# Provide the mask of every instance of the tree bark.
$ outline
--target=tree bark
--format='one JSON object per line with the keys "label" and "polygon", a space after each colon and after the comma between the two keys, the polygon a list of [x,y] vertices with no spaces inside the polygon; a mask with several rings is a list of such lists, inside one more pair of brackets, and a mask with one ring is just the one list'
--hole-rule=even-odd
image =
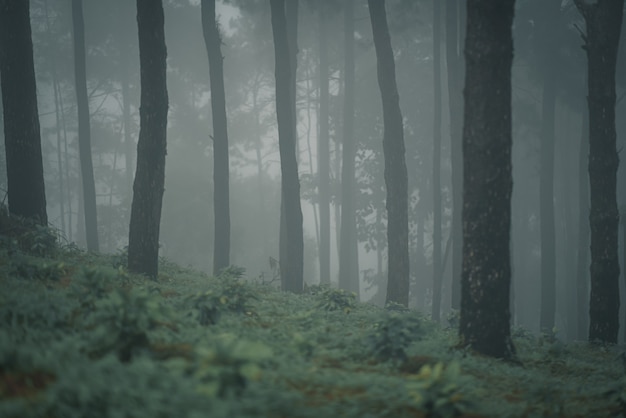
{"label": "tree bark", "polygon": [[579,224],[577,260],[577,277],[576,281],[577,291],[577,339],[587,339],[589,326],[588,322],[589,304],[589,211],[589,176],[587,165],[589,154],[589,113],[583,109],[580,144],[579,159],[579,219],[578,224]]}
{"label": "tree bark", "polygon": [[285,258],[281,258],[281,278],[283,290],[299,293],[303,290],[303,223],[300,198],[300,187],[296,154],[296,136],[294,120],[295,106],[292,94],[292,80],[294,73],[291,64],[291,53],[288,42],[287,33],[287,23],[285,13],[285,0],[270,0],[272,27],[275,51],[276,105],[279,139],[279,149],[281,161],[281,189],[284,218],[284,244]]}
{"label": "tree bark", "polygon": [[463,198],[463,264],[460,333],[461,343],[482,354],[505,359],[513,358],[515,352],[510,335],[509,289],[511,276],[510,265],[510,234],[512,179],[511,160],[511,69],[513,54],[512,24],[514,11],[514,0],[469,0],[467,11],[467,29],[465,45],[466,70],[465,103],[472,103],[464,109],[463,146],[464,179]]}
{"label": "tree bark", "polygon": [[217,275],[222,270],[230,265],[230,229],[229,188],[229,159],[226,106],[223,70],[223,59],[221,51],[221,37],[215,11],[215,0],[201,0],[201,7],[203,34],[209,62],[210,72],[210,83],[213,129],[214,169],[213,177],[214,183],[214,220],[215,224],[214,239],[213,274]]}
{"label": "tree bark", "polygon": [[325,2],[320,2],[318,11],[319,23],[319,124],[318,151],[318,160],[320,235],[319,251],[320,281],[330,283],[330,162],[329,139],[329,66],[327,34],[328,30],[327,22],[328,18],[325,7]]}
{"label": "tree bark", "polygon": [[590,224],[591,256],[590,277],[591,281],[589,339],[592,342],[617,343],[619,324],[619,281],[618,239],[619,217],[616,194],[617,172],[619,162],[616,145],[615,106],[616,102],[615,77],[617,58],[624,4],[624,0],[599,0],[593,3],[589,3],[582,0],[574,0],[586,23],[586,34],[584,38],[584,46],[588,59],[589,150]]}
{"label": "tree bark", "polygon": [[133,198],[129,231],[128,266],[130,271],[144,274],[156,280],[158,273],[158,260],[160,221],[164,189],[168,100],[166,81],[166,60],[167,54],[165,42],[163,9],[161,0],[137,0],[137,17],[139,41],[141,90],[140,123],[140,130],[137,148],[137,168],[133,189]]}
{"label": "tree bark", "polygon": [[78,116],[78,139],[82,186],[83,190],[85,231],[88,251],[99,251],[95,181],[94,177],[91,151],[90,120],[89,102],[87,92],[84,21],[83,14],[82,0],[72,0],[72,12],[74,51],[74,69]]}
{"label": "tree bark", "polygon": [[342,203],[341,212],[339,262],[339,287],[355,293],[359,298],[360,292],[358,257],[358,243],[356,234],[355,183],[355,169],[356,147],[354,135],[355,89],[354,25],[354,0],[345,0],[344,5],[344,95],[342,169],[341,176],[341,199]]}
{"label": "tree bark", "polygon": [[442,213],[441,190],[441,160],[442,114],[441,69],[441,4],[440,0],[433,0],[433,61],[434,89],[433,164],[433,272],[433,290],[432,311],[431,315],[433,320],[438,322],[440,318],[442,290],[442,236],[441,225]]}
{"label": "tree bark", "polygon": [[388,278],[386,303],[393,302],[408,306],[409,287],[408,214],[408,178],[405,157],[405,151],[402,116],[399,104],[399,96],[396,82],[395,65],[387,21],[384,1],[376,0],[368,0],[369,11],[372,27],[375,47],[377,58],[378,80],[382,101],[384,130],[383,137],[383,149],[385,162],[384,175],[387,192],[386,207],[388,215],[387,233],[388,245]]}
{"label": "tree bark", "polygon": [[2,90],[3,112],[8,192],[8,209],[11,214],[32,219],[42,225],[47,225],[48,220],[47,216],[39,120],[38,112],[29,9],[29,1],[0,0],[0,82]]}
{"label": "tree bark", "polygon": [[[299,0],[291,0],[286,2],[284,6],[286,19],[286,31],[287,41],[290,52],[289,62],[291,73],[291,80],[289,84],[290,90],[289,97],[293,103],[292,120],[294,135],[294,145],[296,157],[296,165],[298,162],[298,143],[297,136],[296,99],[296,82],[297,60],[297,42],[298,20]],[[289,251],[287,247],[289,239],[287,232],[287,224],[285,211],[284,198],[281,191],[280,222],[279,227],[279,256],[281,269],[286,266]],[[281,280],[284,291],[286,285],[284,281],[289,280],[281,273]]]}
{"label": "tree bark", "polygon": [[462,217],[463,175],[462,136],[463,114],[463,94],[462,90],[463,76],[463,58],[461,54],[461,40],[464,35],[463,31],[465,2],[457,0],[446,0],[446,19],[445,23],[446,37],[446,51],[448,94],[450,117],[450,138],[452,181],[452,265],[451,304],[453,309],[460,309],[461,291],[462,254]]}

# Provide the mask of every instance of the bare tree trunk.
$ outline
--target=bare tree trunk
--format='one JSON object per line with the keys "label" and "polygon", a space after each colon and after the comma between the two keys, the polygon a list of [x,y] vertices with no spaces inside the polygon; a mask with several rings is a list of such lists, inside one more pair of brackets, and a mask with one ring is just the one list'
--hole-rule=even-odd
{"label": "bare tree trunk", "polygon": [[441,43],[440,39],[441,35],[441,4],[440,0],[433,0],[433,59],[434,93],[433,160],[433,273],[433,293],[432,310],[431,315],[433,320],[438,322],[440,318],[442,290],[442,239],[441,222],[442,214],[441,191],[441,138],[442,120],[441,63]]}
{"label": "bare tree trunk", "polygon": [[463,139],[463,166],[464,174],[463,203],[463,264],[460,333],[461,343],[484,355],[508,359],[514,357],[515,351],[510,335],[510,238],[512,181],[511,158],[511,68],[513,56],[512,26],[515,0],[475,0],[468,3],[467,15],[465,104],[464,116]]}
{"label": "bare tree trunk", "polygon": [[96,194],[91,151],[90,123],[89,102],[87,94],[85,40],[82,0],[72,0],[72,13],[74,48],[74,63],[78,116],[78,137],[81,173],[83,191],[85,222],[85,227],[87,250],[95,252],[99,251],[97,215]]}
{"label": "bare tree trunk", "polygon": [[585,339],[588,337],[589,287],[589,174],[587,168],[587,164],[589,152],[589,115],[587,111],[583,110],[580,142],[579,161],[579,217],[578,226],[579,230],[578,239],[577,270],[577,277],[576,281],[577,293],[577,339]]}
{"label": "bare tree trunk", "polygon": [[378,0],[368,0],[370,18],[372,26],[375,47],[378,63],[378,80],[382,101],[384,129],[383,140],[383,147],[385,162],[384,174],[387,193],[386,205],[388,216],[387,234],[388,240],[388,264],[387,303],[393,302],[408,306],[409,288],[408,214],[408,178],[405,157],[405,151],[402,115],[399,104],[399,97],[396,82],[394,57],[387,22],[385,3]]}
{"label": "bare tree trunk", "polygon": [[164,190],[168,99],[166,80],[166,59],[167,55],[165,42],[163,9],[161,0],[137,0],[137,15],[139,42],[141,85],[140,130],[137,148],[137,171],[135,175],[129,232],[128,265],[130,271],[144,274],[156,280],[158,273],[159,238],[162,202]]}
{"label": "bare tree trunk", "polygon": [[328,27],[327,23],[328,17],[325,7],[325,2],[320,2],[318,13],[319,35],[319,123],[318,150],[319,207],[320,221],[320,240],[319,249],[320,281],[330,282],[330,172],[329,129],[329,79],[328,44],[327,37]]}
{"label": "bare tree trunk", "polygon": [[279,147],[281,159],[281,180],[282,202],[284,218],[284,235],[281,247],[286,254],[281,260],[281,278],[283,290],[299,293],[303,291],[303,223],[300,198],[300,187],[296,154],[296,135],[294,122],[295,104],[292,93],[294,89],[292,81],[294,75],[287,33],[287,22],[285,10],[285,0],[270,0],[272,25],[275,50],[276,106],[278,120],[279,142]]}
{"label": "bare tree trunk", "polygon": [[358,243],[356,233],[355,184],[355,169],[356,147],[354,135],[355,89],[354,27],[354,0],[346,0],[344,6],[344,93],[342,171],[341,176],[341,199],[342,200],[340,230],[339,267],[339,279],[340,287],[353,292],[360,298],[360,287],[358,257]]}
{"label": "bare tree trunk", "polygon": [[209,61],[212,116],[213,127],[214,169],[213,177],[214,183],[214,239],[213,274],[217,275],[222,270],[230,265],[230,252],[229,159],[225,92],[223,70],[223,58],[221,52],[221,37],[215,11],[215,0],[201,0],[201,7],[203,32],[205,44]]}
{"label": "bare tree trunk", "polygon": [[616,175],[619,162],[616,146],[615,105],[616,101],[615,78],[617,56],[623,13],[624,0],[607,0],[591,3],[581,0],[573,0],[586,21],[585,49],[588,57],[589,152],[590,214],[591,260],[590,275],[591,280],[589,340],[610,343],[617,343],[619,324],[619,283],[618,238],[619,216],[617,205],[616,189],[617,181]]}
{"label": "bare tree trunk", "polygon": [[0,79],[2,94],[8,189],[8,208],[10,213],[32,219],[44,226],[48,223],[46,204],[39,120],[38,112],[29,9],[29,1],[20,1],[2,0],[0,4]]}
{"label": "bare tree trunk", "polygon": [[462,260],[462,199],[463,189],[462,150],[463,100],[462,93],[463,74],[462,39],[464,35],[463,29],[465,1],[455,0],[446,0],[446,19],[445,23],[446,37],[446,50],[448,93],[450,113],[450,138],[452,181],[452,267],[451,304],[453,309],[460,309]]}
{"label": "bare tree trunk", "polygon": [[557,69],[558,62],[556,57],[558,53],[558,47],[555,36],[551,32],[552,25],[558,18],[560,10],[560,2],[553,1],[547,3],[547,9],[542,12],[539,31],[544,46],[540,49],[543,77],[542,117],[540,171],[540,219],[541,241],[541,288],[540,331],[550,334],[555,325],[556,303],[556,245],[554,193],[555,120]]}

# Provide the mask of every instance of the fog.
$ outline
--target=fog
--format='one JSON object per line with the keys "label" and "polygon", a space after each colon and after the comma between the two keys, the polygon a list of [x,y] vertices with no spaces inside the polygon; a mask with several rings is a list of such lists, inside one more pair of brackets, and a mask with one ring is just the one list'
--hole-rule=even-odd
{"label": "fog", "polygon": [[[541,33],[535,19],[542,14],[541,2],[519,0],[514,23],[513,105],[513,188],[512,209],[513,323],[538,332],[541,293],[540,180],[543,73],[551,67],[556,73],[554,184],[557,300],[556,329],[566,338],[576,338],[576,285],[579,227],[579,192],[580,158],[586,90],[586,61],[579,30],[584,23],[573,4],[565,0],[550,33]],[[259,0],[218,2],[217,12],[222,32],[230,160],[231,264],[245,268],[248,279],[279,283],[273,260],[279,259],[280,163],[275,105],[274,54],[269,2]],[[160,233],[160,255],[179,264],[208,272],[212,271],[213,239],[213,158],[208,59],[202,36],[199,1],[164,0],[169,107],[165,190]],[[139,59],[135,3],[128,0],[84,1],[88,90],[90,101],[92,148],[97,197],[100,251],[115,254],[127,246],[134,161],[139,130]],[[387,8],[404,128],[410,195],[409,228],[411,283],[410,305],[429,313],[432,301],[433,209],[433,1],[387,0]],[[31,0],[31,16],[49,220],[68,242],[86,245],[78,159],[76,103],[74,85],[70,2],[57,0]],[[376,59],[366,1],[355,2],[355,123],[357,192],[356,215],[361,300],[384,304],[386,275],[386,242],[382,140],[382,113]],[[304,278],[308,286],[320,283],[318,252],[320,223],[318,191],[319,59],[318,1],[299,2],[296,109],[297,113],[297,153],[305,236]],[[343,109],[343,18],[341,4],[328,1],[329,106],[331,222],[330,257],[331,283],[337,285]],[[442,250],[451,234],[452,210],[450,119],[445,54],[442,43],[442,149],[441,154]],[[626,33],[623,29],[617,73],[618,93],[617,116],[618,150],[625,146]],[[443,318],[451,309],[452,254],[444,259],[442,306]],[[558,38],[558,52],[547,65],[540,53],[546,37]],[[618,204],[626,206],[626,168],[618,171]],[[124,124],[123,109],[126,103],[130,111],[130,124]],[[0,187],[6,190],[4,167]]]}

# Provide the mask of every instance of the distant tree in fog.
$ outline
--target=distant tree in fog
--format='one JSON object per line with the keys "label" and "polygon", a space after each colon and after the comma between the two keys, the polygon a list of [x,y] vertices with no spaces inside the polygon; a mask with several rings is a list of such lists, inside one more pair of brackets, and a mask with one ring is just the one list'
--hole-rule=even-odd
{"label": "distant tree in fog", "polygon": [[213,169],[214,193],[214,217],[215,221],[214,240],[213,273],[216,275],[230,264],[230,218],[229,161],[226,105],[223,70],[223,59],[221,51],[221,37],[215,11],[215,0],[201,0],[202,23],[204,39],[209,62],[210,74],[211,108],[212,107],[214,163]]}
{"label": "distant tree in fog", "polygon": [[552,34],[553,26],[560,16],[560,1],[554,1],[542,2],[542,6],[537,17],[539,28],[539,41],[541,45],[539,51],[543,88],[542,99],[541,134],[540,173],[539,189],[540,197],[541,262],[541,294],[540,317],[540,330],[545,333],[550,334],[555,326],[556,308],[556,245],[554,191],[555,124],[555,118],[557,87],[558,57],[559,49],[558,38]]}
{"label": "distant tree in fog", "polygon": [[618,48],[623,14],[624,0],[600,0],[593,2],[573,0],[586,22],[586,32],[583,36],[584,46],[588,59],[589,150],[590,213],[591,263],[590,272],[591,282],[589,340],[610,343],[617,343],[619,324],[619,274],[618,239],[619,217],[616,192],[616,177],[619,161],[616,145],[615,109],[616,99],[615,80]]}
{"label": "distant tree in fog", "polygon": [[282,212],[284,216],[284,234],[281,238],[281,277],[283,290],[299,293],[303,290],[303,220],[300,199],[300,184],[298,174],[298,165],[296,157],[296,136],[294,119],[295,105],[292,94],[292,85],[294,74],[292,70],[291,55],[296,51],[291,51],[288,44],[287,23],[285,8],[285,0],[270,0],[272,27],[275,51],[276,108],[278,127],[281,168]]}
{"label": "distant tree in fog", "polygon": [[42,155],[36,86],[33,58],[33,49],[29,11],[29,1],[1,0],[0,5],[0,74],[2,94],[8,190],[8,207],[11,214],[33,219],[44,226],[48,221],[47,215]]}
{"label": "distant tree in fog", "polygon": [[328,24],[329,16],[327,2],[323,1],[318,4],[319,40],[319,124],[318,149],[319,211],[320,217],[319,250],[320,282],[330,284],[330,177],[329,122],[329,64],[328,41]]}
{"label": "distant tree in fog", "polygon": [[99,251],[97,215],[95,184],[91,151],[91,136],[89,102],[87,91],[86,62],[85,51],[85,36],[82,0],[72,0],[72,16],[74,59],[74,72],[78,117],[78,140],[84,208],[84,215],[87,249],[91,251]]}
{"label": "distant tree in fog", "polygon": [[137,151],[137,168],[134,184],[129,232],[128,267],[130,271],[143,274],[156,279],[158,272],[159,235],[162,201],[164,191],[168,97],[166,82],[166,60],[167,54],[165,42],[163,6],[161,0],[137,0],[137,17],[139,41],[141,90],[140,129]]}
{"label": "distant tree in fog", "polygon": [[405,156],[403,121],[399,103],[399,97],[396,81],[394,57],[387,23],[387,19],[384,1],[376,0],[368,0],[369,12],[378,64],[378,81],[381,94],[384,126],[383,145],[385,164],[384,174],[387,193],[386,205],[388,218],[387,229],[388,251],[388,263],[387,302],[394,302],[408,306],[409,283],[408,219],[408,177]]}
{"label": "distant tree in fog", "polygon": [[515,351],[510,334],[509,288],[511,280],[510,257],[511,196],[512,190],[511,152],[512,145],[511,114],[511,70],[513,55],[512,25],[515,0],[469,0],[467,8],[465,100],[463,135],[463,202],[463,262],[460,330],[461,344],[469,347],[479,353],[500,358],[513,358]]}
{"label": "distant tree in fog", "polygon": [[354,0],[345,0],[344,8],[344,98],[341,187],[341,211],[340,234],[339,263],[339,286],[360,296],[360,287],[358,257],[358,247],[356,225],[356,186],[355,172],[356,142],[354,136],[355,92],[354,13]]}
{"label": "distant tree in fog", "polygon": [[433,244],[433,275],[432,318],[435,321],[439,321],[440,317],[443,279],[442,250],[442,233],[441,220],[442,216],[441,175],[442,107],[441,76],[441,4],[440,0],[433,0],[433,48],[434,100],[433,153],[433,232],[432,236]]}

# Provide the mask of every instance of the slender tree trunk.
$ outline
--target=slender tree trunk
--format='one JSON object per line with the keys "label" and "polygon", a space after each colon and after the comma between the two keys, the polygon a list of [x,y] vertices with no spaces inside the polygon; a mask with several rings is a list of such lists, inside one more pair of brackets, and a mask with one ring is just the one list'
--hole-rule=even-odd
{"label": "slender tree trunk", "polygon": [[386,18],[385,3],[379,0],[368,0],[369,10],[378,64],[378,81],[382,99],[384,130],[383,139],[383,147],[385,162],[384,174],[387,193],[386,205],[388,217],[387,233],[388,245],[388,265],[387,302],[394,302],[408,307],[409,287],[408,214],[408,178],[405,157],[405,151],[402,116],[399,104],[399,97],[396,82],[394,57]]}
{"label": "slender tree trunk", "polygon": [[128,265],[130,271],[144,274],[156,280],[158,273],[158,262],[159,240],[162,200],[164,191],[168,97],[166,82],[166,59],[167,55],[165,42],[163,9],[161,0],[137,0],[137,15],[139,42],[141,90],[140,130],[137,148],[137,170],[135,175],[129,232]]}
{"label": "slender tree trunk", "polygon": [[358,257],[358,243],[356,234],[355,185],[355,169],[356,147],[354,135],[355,91],[354,26],[354,0],[347,0],[344,4],[344,93],[342,171],[341,176],[341,199],[342,203],[340,228],[339,271],[339,279],[340,287],[353,292],[360,298],[360,287]]}
{"label": "slender tree trunk", "polygon": [[442,284],[442,256],[441,252],[442,242],[441,220],[442,216],[441,191],[441,122],[442,95],[441,88],[441,47],[440,43],[441,31],[441,4],[440,0],[433,0],[433,62],[434,90],[433,163],[433,267],[433,293],[432,310],[431,315],[433,320],[438,322],[440,319]]}
{"label": "slender tree trunk", "polygon": [[515,0],[469,0],[467,11],[467,29],[465,49],[466,66],[465,103],[472,103],[464,109],[463,148],[464,187],[463,192],[463,264],[460,333],[461,343],[482,354],[505,359],[511,358],[516,354],[510,335],[510,225],[512,182],[511,157],[511,68],[513,56],[512,26]]}
{"label": "slender tree trunk", "polygon": [[464,17],[465,1],[455,0],[446,0],[446,18],[445,22],[446,38],[446,50],[448,93],[450,117],[450,138],[452,181],[452,278],[451,293],[453,309],[460,309],[461,291],[462,254],[462,200],[463,190],[462,147],[463,103],[462,91],[463,75],[463,58],[461,54],[461,40],[464,35],[463,29]]}
{"label": "slender tree trunk", "polygon": [[[54,99],[55,113],[55,131],[57,139],[57,165],[59,177],[58,179],[59,185],[59,200],[60,212],[61,230],[63,234],[67,234],[65,218],[66,217],[65,204],[65,188],[63,172],[63,156],[62,147],[61,122],[59,98],[59,85],[55,59],[53,56],[51,66],[51,74]],[[45,24],[47,35],[52,36],[50,24],[50,19],[48,5],[48,0],[44,1]]]}
{"label": "slender tree trunk", "polygon": [[127,196],[129,204],[132,200],[132,192],[134,173],[134,149],[135,147],[132,134],[131,103],[130,96],[130,82],[129,59],[129,47],[127,43],[122,40],[120,43],[121,53],[121,80],[122,102],[122,114],[124,129],[124,143],[125,169],[127,186]]}
{"label": "slender tree trunk", "polygon": [[325,8],[325,3],[321,2],[319,6],[318,16],[319,32],[319,120],[318,155],[319,198],[320,230],[319,260],[320,268],[320,280],[330,283],[330,172],[329,129],[329,71],[327,35],[328,29],[328,17]]}
{"label": "slender tree trunk", "polygon": [[581,0],[575,0],[576,5],[586,21],[585,49],[588,57],[589,154],[590,212],[591,263],[590,272],[591,283],[589,340],[610,343],[617,343],[619,324],[619,285],[618,236],[619,218],[616,193],[616,175],[619,162],[616,146],[615,105],[616,101],[615,78],[617,58],[623,12],[624,0],[602,0],[592,3]]}
{"label": "slender tree trunk", "polygon": [[560,2],[552,1],[542,13],[540,20],[540,34],[543,44],[540,52],[542,56],[543,72],[542,124],[541,137],[540,178],[540,220],[541,242],[541,293],[540,330],[545,333],[550,334],[555,325],[556,305],[556,244],[554,194],[555,121],[557,66],[556,57],[558,51],[555,38],[550,31],[560,12]]}
{"label": "slender tree trunk", "polygon": [[303,223],[300,198],[300,187],[296,154],[296,136],[294,120],[295,104],[292,93],[293,89],[292,79],[294,75],[287,36],[287,21],[285,11],[285,0],[270,0],[272,25],[275,50],[276,106],[278,123],[279,141],[279,148],[281,160],[281,188],[283,201],[284,225],[285,234],[284,249],[286,256],[281,259],[281,278],[283,290],[299,293],[303,290]]}
{"label": "slender tree trunk", "polygon": [[[288,46],[290,50],[289,65],[291,76],[289,96],[294,106],[291,117],[293,126],[294,136],[293,140],[295,149],[296,159],[296,165],[298,162],[298,144],[296,107],[296,92],[297,52],[298,13],[299,5],[299,0],[291,0],[286,2],[284,6],[286,19],[286,33]],[[284,201],[284,197],[281,190],[281,195],[279,243],[279,254],[281,269],[286,267],[287,259],[289,251],[287,247],[289,238],[287,232],[287,226]],[[286,278],[281,274],[284,289]]]}
{"label": "slender tree trunk", "polygon": [[[308,161],[311,177],[315,176],[314,169],[311,141],[311,129],[312,125],[311,108],[314,107],[312,100],[312,95],[311,80],[313,76],[311,75],[309,70],[306,81],[307,91],[307,105],[306,109],[307,113],[307,128],[306,137]],[[316,243],[316,248],[320,248],[320,233],[319,220],[317,206],[314,200],[312,200],[311,205],[313,213]],[[323,278],[320,274],[320,284],[330,285],[330,277]],[[316,112],[317,119],[319,119],[319,112]]]}
{"label": "slender tree trunk", "polygon": [[556,250],[554,202],[554,179],[555,125],[556,73],[546,67],[544,77],[542,113],[541,158],[540,171],[540,219],[541,241],[541,296],[540,331],[550,334],[555,324],[556,304]]}
{"label": "slender tree trunk", "polygon": [[8,188],[8,208],[10,213],[34,220],[43,225],[47,225],[48,220],[47,216],[39,120],[38,112],[29,9],[29,1],[0,0],[0,80],[2,92],[4,129]]}
{"label": "slender tree trunk", "polygon": [[578,239],[577,272],[576,287],[577,285],[577,339],[587,339],[589,326],[588,322],[589,304],[589,211],[589,174],[587,169],[587,165],[589,154],[589,115],[587,111],[583,109],[580,144],[579,161],[579,217],[578,226],[579,230]]}
{"label": "slender tree trunk", "polygon": [[[266,223],[265,183],[263,178],[264,176],[263,157],[262,152],[263,144],[260,132],[261,132],[260,113],[258,99],[259,89],[261,84],[257,73],[252,92],[252,109],[254,120],[254,130],[255,150],[257,166],[258,188],[258,219],[262,222],[261,229],[261,235],[266,236],[268,230]],[[264,248],[263,253],[264,257],[269,258],[273,250],[269,248]]]}
{"label": "slender tree trunk", "polygon": [[78,137],[81,173],[84,203],[85,227],[87,250],[95,252],[99,251],[97,215],[96,194],[91,151],[90,124],[89,102],[87,94],[85,40],[82,0],[72,0],[72,13],[74,48],[74,63],[78,116]]}
{"label": "slender tree trunk", "polygon": [[226,106],[223,70],[223,58],[221,52],[221,37],[215,11],[215,0],[201,0],[202,23],[204,38],[209,61],[211,98],[213,129],[214,165],[214,217],[215,222],[213,266],[213,274],[217,275],[222,270],[230,265],[230,229],[229,188],[229,159]]}

